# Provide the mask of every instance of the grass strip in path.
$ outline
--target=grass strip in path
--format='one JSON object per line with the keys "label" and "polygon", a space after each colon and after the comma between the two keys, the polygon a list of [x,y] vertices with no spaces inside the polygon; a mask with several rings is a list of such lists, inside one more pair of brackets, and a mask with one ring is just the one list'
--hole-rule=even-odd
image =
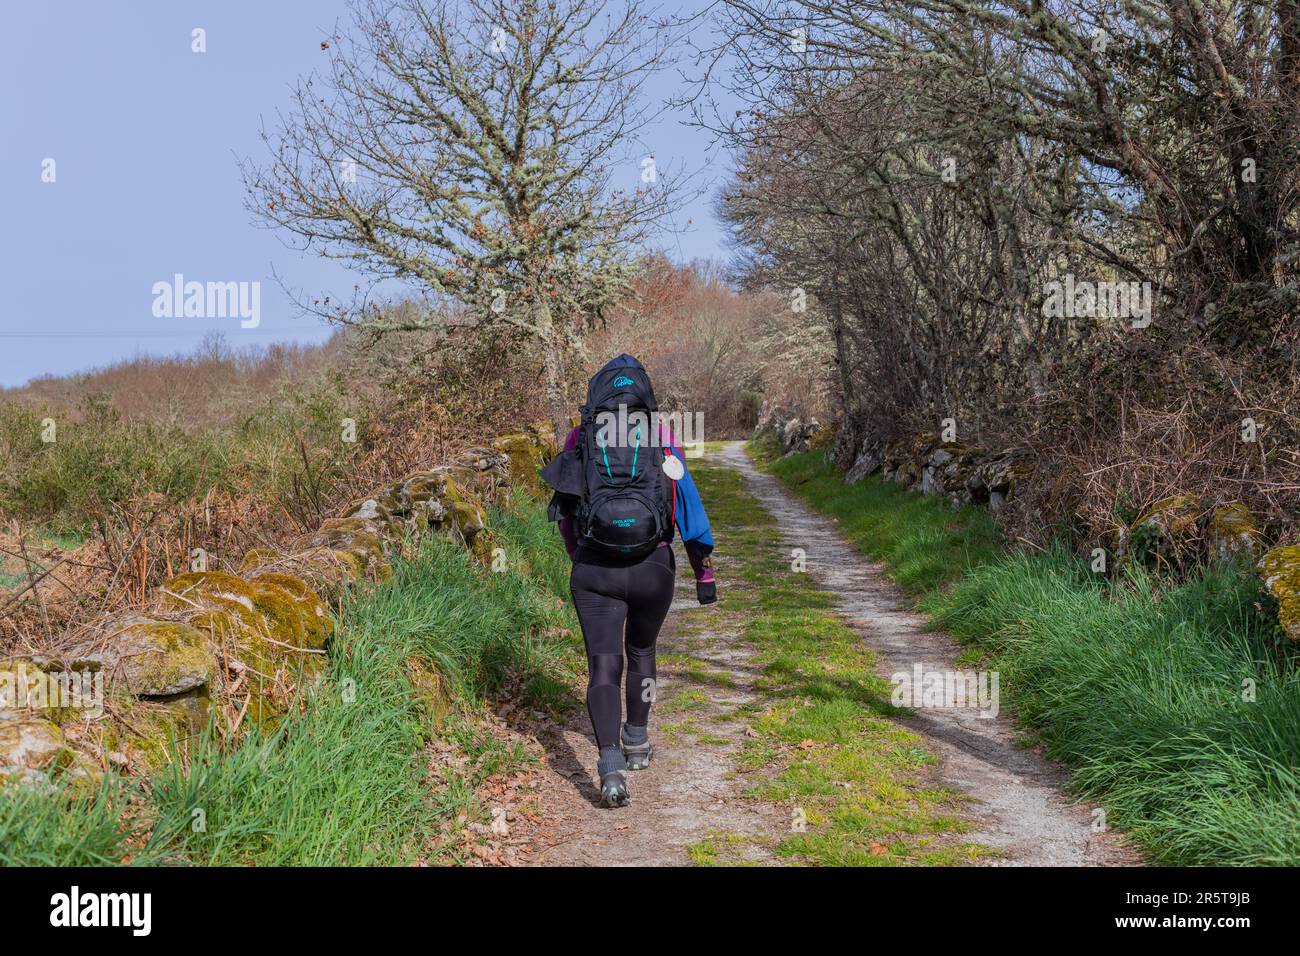
{"label": "grass strip in path", "polygon": [[[818,865],[940,865],[972,862],[990,851],[961,837],[971,826],[963,815],[961,795],[938,782],[931,769],[935,761],[918,735],[891,720],[890,685],[875,673],[875,656],[836,614],[831,596],[820,590],[808,575],[792,570],[790,555],[781,547],[775,521],[747,491],[740,474],[705,458],[690,465],[713,524],[721,599],[716,615],[682,613],[674,626],[697,670],[708,670],[708,632],[734,627],[754,649],[756,700],[741,706],[751,734],[741,752],[739,772],[755,781],[745,793],[748,798],[774,801],[789,810],[790,832],[775,846],[776,853],[794,863]],[[718,833],[690,848],[692,860],[704,864],[730,863],[737,859],[734,835]]]}

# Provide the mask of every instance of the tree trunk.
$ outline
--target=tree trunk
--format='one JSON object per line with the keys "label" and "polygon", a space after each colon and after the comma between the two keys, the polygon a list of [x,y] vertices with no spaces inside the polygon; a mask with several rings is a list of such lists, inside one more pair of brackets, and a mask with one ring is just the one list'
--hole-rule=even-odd
{"label": "tree trunk", "polygon": [[839,278],[834,276],[828,303],[830,326],[835,349],[835,361],[839,382],[841,420],[834,451],[835,463],[844,469],[852,465],[860,450],[862,433],[867,424],[859,420],[851,375],[852,363],[844,327],[843,308]]}
{"label": "tree trunk", "polygon": [[555,328],[548,304],[541,302],[538,307],[538,327],[541,339],[545,396],[558,448],[562,448],[570,429],[570,419],[571,411],[566,400],[564,346],[559,331]]}

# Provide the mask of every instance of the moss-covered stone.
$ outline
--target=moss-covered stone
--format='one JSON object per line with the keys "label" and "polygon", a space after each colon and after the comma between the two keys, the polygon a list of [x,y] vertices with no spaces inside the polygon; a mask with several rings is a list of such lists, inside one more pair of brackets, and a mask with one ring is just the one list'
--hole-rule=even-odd
{"label": "moss-covered stone", "polygon": [[942,443],[930,449],[927,458],[928,463],[935,467],[945,467],[967,451],[966,447],[955,443]]}
{"label": "moss-covered stone", "polygon": [[1005,453],[979,463],[976,469],[987,496],[998,495],[1005,500],[1013,496],[1016,485],[1031,475],[1033,468],[1029,462],[1020,460],[1012,454]]}
{"label": "moss-covered stone", "polygon": [[[549,461],[559,450],[553,424],[548,420],[536,420],[529,423],[526,430],[532,437],[542,451],[545,462]],[[575,422],[570,427],[577,427]]]}
{"label": "moss-covered stone", "polygon": [[253,592],[247,581],[240,577],[226,572],[212,570],[189,572],[180,575],[166,582],[160,591],[159,605],[162,610],[184,611],[190,609],[199,609],[214,601],[220,601],[223,608],[229,605],[241,607],[250,613],[255,611]]}
{"label": "moss-covered stone", "polygon": [[74,754],[67,746],[63,733],[57,725],[43,718],[31,716],[21,716],[0,721],[0,783],[35,783],[45,781],[73,762]]}
{"label": "moss-covered stone", "polygon": [[[987,489],[978,475],[982,461],[982,456],[978,449],[955,444],[947,444],[940,449],[949,456],[938,468],[945,492],[954,505],[969,505],[977,501],[974,491],[983,489],[983,498],[981,503],[987,501]],[[932,462],[938,453],[932,453]]]}
{"label": "moss-covered stone", "polygon": [[219,646],[230,675],[221,690],[235,699],[235,709],[245,708],[246,718],[257,725],[264,725],[282,715],[294,705],[303,690],[318,683],[327,668],[327,660],[322,650],[310,648],[298,648],[278,638],[268,636],[263,628],[250,627],[240,615],[230,610],[212,609],[195,613],[189,620],[193,626],[207,629]]}
{"label": "moss-covered stone", "polygon": [[96,673],[100,668],[99,661],[78,657],[73,649],[67,649],[57,658],[46,655],[19,655],[0,660],[0,721],[27,716],[42,717],[57,724],[97,715],[102,705],[102,684],[96,688],[95,681],[103,681]]}
{"label": "moss-covered stone", "polygon": [[322,523],[315,536],[320,538],[322,543],[345,543],[350,551],[359,545],[370,550],[380,558],[384,556],[384,544],[389,526],[376,519],[370,519],[357,516],[328,519]]}
{"label": "moss-covered stone", "polygon": [[180,612],[216,612],[237,623],[234,633],[249,631],[252,635],[294,648],[321,648],[333,627],[326,606],[303,579],[287,574],[269,571],[247,580],[221,571],[187,573],[171,580],[164,587],[159,604],[164,609]]}
{"label": "moss-covered stone", "polygon": [[400,542],[395,539],[386,539],[384,529],[368,519],[352,518],[329,519],[315,532],[296,542],[296,550],[310,550],[323,548],[353,556],[362,570],[361,576],[372,581],[385,580],[391,573],[386,554],[386,541],[391,542],[388,546],[395,550]]}
{"label": "moss-covered stone", "polygon": [[472,547],[475,538],[486,526],[482,510],[472,503],[465,501],[460,501],[453,504],[451,530],[466,544]]}
{"label": "moss-covered stone", "polygon": [[[402,539],[406,530],[406,516],[410,513],[411,503],[403,485],[399,484],[353,504],[344,519],[334,519],[335,522],[356,519],[370,523],[383,540]],[[369,526],[362,530],[372,531]]]}
{"label": "moss-covered stone", "polygon": [[195,690],[157,701],[161,705],[166,707],[176,720],[184,724],[192,735],[201,733],[208,724],[212,700],[206,688],[200,688]]}
{"label": "moss-covered stone", "polygon": [[1257,570],[1266,588],[1277,603],[1279,623],[1287,637],[1293,641],[1300,641],[1300,544],[1275,547],[1265,553],[1257,563]]}
{"label": "moss-covered stone", "polygon": [[104,775],[103,769],[87,756],[74,750],[71,759],[61,772],[60,780],[74,792],[88,796],[94,793],[102,782]]}
{"label": "moss-covered stone", "polygon": [[256,626],[246,621],[243,615],[233,608],[225,608],[209,607],[189,613],[187,617],[188,623],[208,635],[215,645],[223,649],[232,645],[245,641],[251,641],[256,635]]}
{"label": "moss-covered stone", "polygon": [[303,684],[316,681],[327,665],[322,650],[333,623],[322,601],[301,579],[269,571],[248,581],[222,572],[196,572],[175,578],[164,587],[163,600],[170,609],[186,614],[189,624],[208,633],[235,676],[229,691],[248,700],[250,717],[260,723],[283,712]]}
{"label": "moss-covered stone", "polygon": [[412,512],[409,522],[410,531],[417,536],[432,533],[440,534],[450,540],[472,547],[475,537],[485,526],[484,512],[477,498],[458,483],[449,468],[440,468],[408,475],[403,481],[412,502]]}
{"label": "moss-covered stone", "polygon": [[412,657],[407,659],[407,674],[413,691],[425,710],[432,730],[439,729],[451,707],[451,700],[440,674],[434,665],[424,659]]}
{"label": "moss-covered stone", "polygon": [[120,690],[139,696],[157,696],[177,694],[205,686],[213,679],[217,666],[213,650],[204,633],[182,621],[129,614],[108,620],[95,629],[97,633],[73,652],[77,659],[99,661],[108,690]]}
{"label": "moss-covered stone", "polygon": [[938,435],[933,432],[926,431],[917,434],[907,443],[908,453],[908,459],[917,462],[925,461],[933,449],[941,444]]}
{"label": "moss-covered stone", "polygon": [[493,552],[496,546],[491,530],[486,528],[477,533],[470,545],[470,551],[475,561],[487,569],[491,569],[493,560]]}
{"label": "moss-covered stone", "polygon": [[906,443],[901,440],[896,440],[886,444],[883,451],[882,458],[883,464],[891,471],[895,472],[907,459]]}
{"label": "moss-covered stone", "polygon": [[511,460],[509,456],[498,449],[475,446],[465,449],[457,459],[457,463],[466,470],[509,481]]}
{"label": "moss-covered stone", "polygon": [[1132,522],[1121,536],[1118,548],[1120,560],[1150,564],[1160,569],[1184,569],[1198,561],[1203,551],[1202,521],[1207,511],[1205,503],[1198,497],[1191,495],[1175,495],[1157,501]]}
{"label": "moss-covered stone", "polygon": [[113,709],[118,719],[103,722],[95,736],[81,742],[82,748],[91,747],[109,763],[115,764],[121,771],[143,773],[158,770],[174,762],[187,743],[203,731],[207,724],[209,698],[205,690],[197,690],[167,698],[116,700]]}
{"label": "moss-covered stone", "polygon": [[1258,556],[1260,532],[1247,506],[1239,502],[1216,505],[1210,512],[1208,524],[1209,557],[1220,563],[1236,560],[1253,560]]}
{"label": "moss-covered stone", "polygon": [[1179,534],[1192,531],[1205,509],[1200,498],[1190,495],[1177,495],[1162,499],[1154,504],[1133,522],[1133,528],[1151,527],[1168,534]]}
{"label": "moss-covered stone", "polygon": [[[324,646],[333,629],[333,621],[324,603],[306,581],[299,577],[281,572],[266,572],[253,577],[250,582],[259,588],[259,599],[263,606],[273,606],[281,613],[294,618],[294,630],[301,624],[301,642],[298,646],[320,648]],[[285,602],[293,603],[290,608]]]}
{"label": "moss-covered stone", "polygon": [[827,450],[833,445],[835,438],[835,430],[828,424],[820,422],[808,440],[809,451]]}
{"label": "moss-covered stone", "polygon": [[534,434],[519,432],[500,436],[494,442],[494,447],[509,458],[509,476],[513,486],[533,492],[539,491],[541,487],[540,470],[545,462],[545,454]]}
{"label": "moss-covered stone", "polygon": [[303,550],[286,552],[259,548],[250,550],[245,556],[239,568],[241,576],[250,578],[264,572],[282,573],[302,579],[324,601],[331,605],[345,595],[359,582],[367,579],[368,559],[352,552],[321,546]]}
{"label": "moss-covered stone", "polygon": [[419,527],[413,526],[417,531],[426,530],[431,525],[442,522],[446,516],[448,499],[457,497],[456,485],[453,477],[446,471],[428,471],[411,474],[404,479],[404,487],[411,500],[411,515],[419,523]]}

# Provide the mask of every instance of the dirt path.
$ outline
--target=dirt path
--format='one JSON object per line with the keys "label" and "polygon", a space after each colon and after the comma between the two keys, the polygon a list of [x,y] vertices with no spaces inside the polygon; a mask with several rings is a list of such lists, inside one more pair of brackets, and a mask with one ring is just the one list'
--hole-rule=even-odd
{"label": "dirt path", "polygon": [[628,774],[632,805],[611,811],[597,809],[599,791],[594,772],[595,743],[585,710],[573,713],[563,726],[552,726],[537,735],[546,753],[538,792],[547,817],[546,834],[534,844],[528,865],[571,866],[643,866],[688,865],[692,862],[690,848],[714,834],[727,834],[737,848],[737,858],[758,865],[774,862],[766,848],[789,822],[784,810],[740,797],[747,782],[735,771],[735,756],[745,738],[745,725],[732,717],[737,706],[755,699],[749,650],[735,634],[708,628],[707,639],[684,637],[678,624],[684,614],[709,615],[709,609],[697,606],[692,575],[679,573],[671,613],[659,639],[658,696],[650,718],[650,735],[656,749],[650,768]]}
{"label": "dirt path", "polygon": [[[925,736],[927,746],[942,759],[939,774],[947,783],[972,798],[971,814],[979,827],[969,838],[1002,851],[1001,865],[1133,865],[1141,862],[1135,853],[1124,847],[1113,832],[1095,832],[1093,811],[1061,796],[1066,774],[1034,751],[1017,747],[1015,730],[1004,717],[980,718],[973,709],[929,709],[901,722]],[[783,488],[776,479],[755,469],[740,442],[728,444],[720,455],[722,463],[741,472],[751,494],[777,519],[784,545],[806,551],[808,572],[818,585],[835,596],[840,614],[859,632],[867,645],[879,655],[882,675],[911,671],[920,663],[925,670],[953,670],[960,647],[946,634],[926,630],[924,620],[910,609],[907,599],[877,565],[846,542],[830,519],[815,513]]]}
{"label": "dirt path", "polygon": [[[737,620],[697,606],[691,574],[679,572],[675,600],[660,640],[659,693],[649,729],[657,751],[650,769],[629,774],[632,806],[616,811],[598,810],[594,763],[595,747],[585,709],[576,709],[560,724],[544,720],[532,723],[526,735],[542,748],[542,768],[529,774],[528,790],[538,808],[525,832],[514,832],[511,842],[523,850],[515,862],[531,865],[684,865],[705,860],[722,844],[726,861],[778,865],[786,861],[772,850],[791,832],[790,808],[743,795],[764,773],[746,773],[737,758],[752,730],[744,723],[745,703],[770,704],[755,686],[754,649],[739,636]],[[993,865],[1127,865],[1141,862],[1113,833],[1095,831],[1092,809],[1072,803],[1061,794],[1065,773],[1033,751],[1017,746],[1017,734],[1005,718],[979,718],[974,710],[927,710],[895,721],[923,736],[922,745],[938,758],[921,785],[946,787],[962,795],[962,815],[976,826],[962,838],[994,850],[987,862]],[[816,514],[750,462],[740,442],[727,444],[714,462],[739,473],[748,492],[775,520],[782,548],[804,548],[811,583],[834,597],[836,612],[878,657],[878,670],[884,677],[920,664],[926,670],[954,670],[959,647],[945,634],[925,631],[924,622],[880,568],[843,540],[832,520]],[[724,546],[715,557],[721,581],[739,587]]]}

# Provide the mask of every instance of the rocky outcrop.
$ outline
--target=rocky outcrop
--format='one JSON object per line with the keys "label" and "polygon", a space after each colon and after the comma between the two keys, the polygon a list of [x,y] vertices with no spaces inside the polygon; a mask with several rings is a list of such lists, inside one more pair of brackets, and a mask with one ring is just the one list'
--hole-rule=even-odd
{"label": "rocky outcrop", "polygon": [[[538,471],[556,450],[549,425],[540,423],[498,438],[491,448],[470,448],[446,465],[412,473],[353,504],[283,550],[257,547],[246,553],[233,571],[197,570],[177,575],[157,590],[150,607],[104,619],[68,641],[58,660],[29,657],[0,663],[0,677],[28,676],[97,673],[107,694],[119,701],[111,710],[131,719],[101,721],[85,709],[0,702],[0,781],[51,780],[69,766],[82,776],[92,774],[97,763],[71,751],[59,721],[74,718],[82,728],[93,718],[100,760],[124,769],[161,764],[172,741],[205,725],[208,699],[224,695],[237,703],[243,719],[259,725],[280,718],[324,673],[335,620],[329,610],[352,588],[390,576],[392,559],[421,537],[439,536],[469,550],[485,564],[490,553],[485,503],[514,490],[538,492]],[[420,673],[420,690],[436,711],[441,692],[436,672]]]}

